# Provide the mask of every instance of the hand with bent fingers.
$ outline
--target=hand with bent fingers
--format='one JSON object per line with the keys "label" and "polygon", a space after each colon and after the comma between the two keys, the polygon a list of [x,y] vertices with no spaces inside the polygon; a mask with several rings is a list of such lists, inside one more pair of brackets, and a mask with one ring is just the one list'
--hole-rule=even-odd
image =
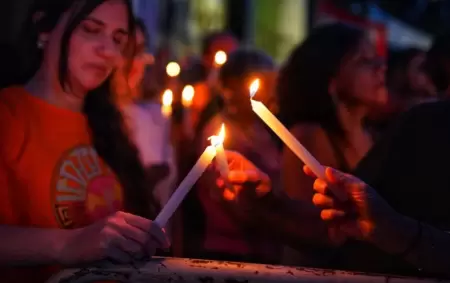
{"label": "hand with bent fingers", "polygon": [[67,240],[63,245],[60,255],[61,257],[60,262],[65,265],[74,265],[108,259],[114,260],[119,263],[130,263],[137,257],[146,255],[152,257],[157,248],[168,248],[170,244],[163,230],[155,223],[150,220],[124,212],[116,212],[116,213],[104,219],[94,223],[86,227],[74,230]]}
{"label": "hand with bent fingers", "polygon": [[[346,236],[362,240],[371,240],[374,233],[386,220],[397,216],[396,212],[377,194],[375,190],[365,183],[352,175],[346,174],[331,168],[326,168],[326,180],[316,179],[313,186],[315,191],[313,198],[313,203],[318,207],[322,209],[320,217]],[[339,190],[348,196],[348,200],[344,202],[340,201],[331,193],[330,186],[335,190]],[[307,175],[316,178],[309,167],[305,166],[304,170]]]}
{"label": "hand with bent fingers", "polygon": [[253,199],[261,197],[271,191],[271,179],[240,153],[232,151],[226,151],[230,171],[227,180],[220,177],[217,180],[217,184],[219,188],[223,189],[223,198],[229,201],[238,199],[250,201]]}

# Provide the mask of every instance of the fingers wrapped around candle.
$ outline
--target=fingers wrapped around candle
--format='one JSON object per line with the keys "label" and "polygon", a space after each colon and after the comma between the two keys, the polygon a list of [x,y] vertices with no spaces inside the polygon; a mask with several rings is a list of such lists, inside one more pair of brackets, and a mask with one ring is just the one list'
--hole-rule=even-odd
{"label": "fingers wrapped around candle", "polygon": [[258,197],[264,196],[266,194],[271,191],[271,182],[269,177],[265,174],[259,171],[247,170],[241,171],[237,171],[235,170],[230,172],[227,179],[220,177],[217,180],[217,186],[223,190],[223,195],[225,199],[229,200],[233,200],[240,195],[243,190],[249,190]]}
{"label": "fingers wrapped around candle", "polygon": [[333,195],[338,198],[342,202],[348,201],[348,196],[347,192],[345,188],[349,181],[349,177],[348,175],[333,169],[329,167],[326,168],[325,173],[325,180],[319,179],[317,177],[313,172],[310,167],[309,168],[306,164],[303,168],[304,173],[309,176],[316,179],[314,184],[314,188],[318,193]]}
{"label": "fingers wrapped around candle", "polygon": [[[312,201],[314,205],[322,209],[321,213],[321,217],[323,220],[332,222],[337,221],[341,221],[345,218],[354,216],[354,210],[348,201],[348,197],[344,202],[341,198],[336,197],[336,192],[339,192],[343,195],[347,195],[347,188],[351,187],[354,182],[352,180],[350,176],[328,167],[325,172],[326,180],[318,179],[314,180],[313,188],[315,192]],[[304,166],[304,173],[312,177],[315,177],[313,172],[308,166]]]}
{"label": "fingers wrapped around candle", "polygon": [[234,200],[243,190],[250,191],[258,197],[265,195],[271,190],[271,183],[270,178],[240,153],[233,151],[226,151],[225,153],[230,171],[226,177],[222,176],[217,179],[217,186],[223,190],[223,195],[226,200]]}

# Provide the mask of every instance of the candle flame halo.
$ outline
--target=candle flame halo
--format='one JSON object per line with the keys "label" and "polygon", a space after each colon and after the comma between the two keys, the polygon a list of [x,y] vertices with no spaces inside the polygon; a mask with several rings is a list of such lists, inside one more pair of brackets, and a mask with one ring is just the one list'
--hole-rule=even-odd
{"label": "candle flame halo", "polygon": [[225,137],[225,126],[226,125],[222,124],[221,129],[218,135],[217,136],[215,135],[208,138],[209,141],[211,141],[211,145],[215,147],[219,146],[219,145],[223,144]]}
{"label": "candle flame halo", "polygon": [[166,72],[169,77],[177,77],[180,73],[181,69],[179,64],[175,62],[169,62],[166,67]]}
{"label": "candle flame halo", "polygon": [[227,59],[227,55],[224,51],[220,50],[218,51],[217,51],[215,55],[214,60],[216,64],[216,65],[221,66],[226,63]]}
{"label": "candle flame halo", "polygon": [[164,91],[162,98],[162,102],[163,106],[171,106],[173,102],[173,94],[172,90],[168,89]]}
{"label": "candle flame halo", "polygon": [[185,107],[188,107],[192,105],[192,103],[195,93],[194,87],[191,85],[187,85],[183,88],[182,95],[182,102]]}
{"label": "candle flame halo", "polygon": [[251,84],[249,90],[250,88],[250,98],[253,98],[257,92],[259,88],[260,84],[260,80],[259,79],[255,79]]}

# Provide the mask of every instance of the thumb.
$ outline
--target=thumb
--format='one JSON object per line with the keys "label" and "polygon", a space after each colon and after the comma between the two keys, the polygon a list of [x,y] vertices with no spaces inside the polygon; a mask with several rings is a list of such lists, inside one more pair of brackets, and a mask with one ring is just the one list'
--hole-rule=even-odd
{"label": "thumb", "polygon": [[327,167],[325,171],[326,178],[329,183],[334,184],[340,184],[345,183],[345,182],[347,178],[345,174],[337,170],[330,167]]}
{"label": "thumb", "polygon": [[327,167],[325,171],[325,173],[327,181],[330,185],[330,189],[333,194],[341,201],[346,201],[348,198],[346,190],[346,182],[347,176],[343,173],[339,171],[329,167]]}

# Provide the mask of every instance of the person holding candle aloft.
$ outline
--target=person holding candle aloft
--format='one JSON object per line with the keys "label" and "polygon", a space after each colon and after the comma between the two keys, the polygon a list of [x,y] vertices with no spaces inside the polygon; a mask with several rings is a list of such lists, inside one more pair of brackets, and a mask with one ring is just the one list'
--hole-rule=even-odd
{"label": "person holding candle aloft", "polygon": [[[342,24],[331,24],[317,28],[294,50],[281,70],[277,84],[277,92],[280,102],[280,116],[283,123],[291,132],[318,160],[321,164],[334,167],[349,173],[373,145],[373,134],[365,125],[364,121],[373,105],[383,104],[388,99],[384,78],[385,68],[364,31]],[[289,150],[286,146],[283,152],[282,187],[291,197],[302,201],[307,205],[312,206],[311,180],[302,171],[303,162]],[[317,258],[314,251],[310,254],[306,251],[302,254],[286,251],[285,263],[292,264],[313,263],[326,266],[329,260],[323,254]],[[320,221],[318,209],[311,217]]]}
{"label": "person holding candle aloft", "polygon": [[[223,196],[217,200],[227,213],[231,217],[242,227],[253,230],[255,234],[263,235],[275,245],[283,244],[299,250],[304,249],[304,242],[312,246],[319,246],[328,249],[335,246],[336,242],[330,241],[327,236],[327,224],[308,217],[313,211],[313,207],[302,205],[299,201],[291,199],[282,191],[277,189],[277,181],[272,179],[244,156],[238,152],[226,150],[226,154],[229,165],[229,175],[224,178],[222,174],[218,174],[215,179],[217,187]],[[315,233],[322,230],[320,237]]]}
{"label": "person holding candle aloft", "polygon": [[[269,174],[274,183],[279,179],[279,164],[280,153],[276,142],[271,133],[252,111],[248,95],[248,84],[254,77],[259,77],[262,85],[258,96],[275,110],[272,90],[273,82],[276,75],[275,66],[271,58],[264,53],[256,50],[237,50],[229,55],[228,60],[221,69],[219,77],[225,103],[224,109],[210,120],[205,122],[206,126],[198,138],[197,146],[200,152],[205,145],[204,140],[216,132],[224,122],[226,130],[224,148],[239,151]],[[199,183],[197,194],[206,217],[206,233],[203,247],[209,256],[218,259],[256,261],[270,263],[275,263],[279,261],[280,245],[272,242],[263,235],[255,233],[242,226],[240,222],[233,218],[224,208],[217,205],[217,201],[223,197],[221,191],[216,187],[210,172]],[[225,190],[226,197],[233,198],[232,190]],[[225,232],[227,237],[222,236]]]}

